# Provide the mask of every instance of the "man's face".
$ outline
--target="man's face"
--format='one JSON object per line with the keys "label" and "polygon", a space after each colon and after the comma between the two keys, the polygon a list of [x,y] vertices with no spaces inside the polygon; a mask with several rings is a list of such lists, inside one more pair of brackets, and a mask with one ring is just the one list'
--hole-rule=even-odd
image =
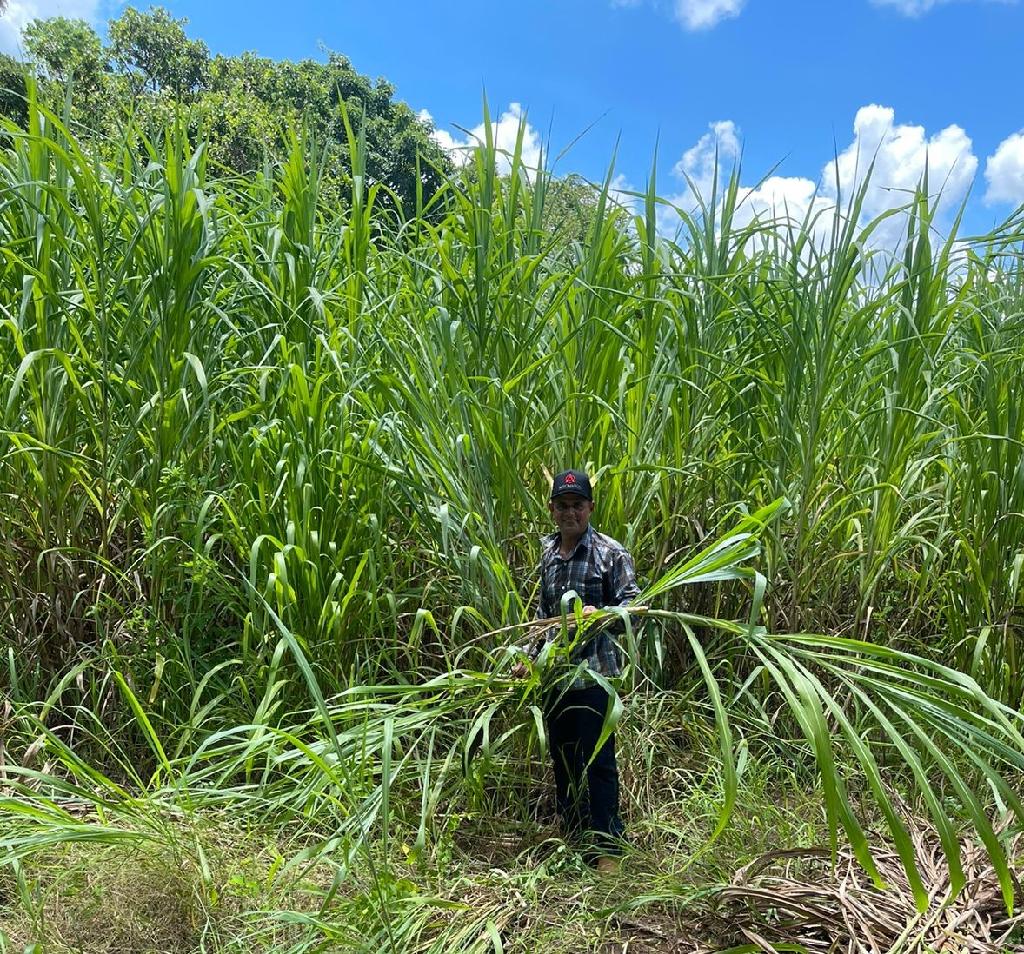
{"label": "man's face", "polygon": [[580,495],[567,493],[558,496],[548,502],[549,511],[555,523],[563,534],[574,536],[580,535],[586,531],[594,508],[594,503]]}

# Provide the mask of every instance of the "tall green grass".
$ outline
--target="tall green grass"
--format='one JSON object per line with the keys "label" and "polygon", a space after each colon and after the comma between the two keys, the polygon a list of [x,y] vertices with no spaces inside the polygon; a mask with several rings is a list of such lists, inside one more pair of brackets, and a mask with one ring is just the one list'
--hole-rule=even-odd
{"label": "tall green grass", "polygon": [[1020,719],[1024,528],[1021,367],[1024,345],[1020,220],[968,245],[937,237],[925,185],[908,207],[906,244],[894,260],[872,250],[855,195],[829,237],[813,240],[811,223],[739,222],[743,196],[733,175],[671,241],[659,233],[655,177],[635,210],[620,207],[599,187],[587,242],[566,244],[540,230],[549,171],[525,168],[518,143],[506,176],[490,139],[428,207],[385,212],[365,171],[365,141],[351,121],[352,207],[331,209],[318,196],[325,152],[298,130],[277,162],[248,181],[212,179],[198,148],[171,128],[161,142],[129,135],[111,156],[86,154],[60,120],[32,101],[27,130],[7,125],[0,163],[0,592],[6,690],[16,711],[6,748],[20,759],[33,741],[46,765],[10,769],[5,857],[20,860],[58,841],[132,839],[170,844],[204,871],[202,838],[185,845],[171,819],[230,806],[255,818],[303,818],[313,834],[294,864],[335,859],[340,881],[357,861],[370,867],[381,943],[402,947],[391,931],[388,832],[398,814],[421,853],[460,798],[483,803],[524,776],[522,756],[543,741],[532,682],[509,687],[494,633],[527,619],[550,473],[572,463],[594,473],[600,527],[630,546],[655,611],[629,628],[631,691],[685,686],[716,732],[723,762],[721,830],[736,799],[748,741],[774,735],[819,768],[828,825],[873,868],[862,821],[869,802],[913,871],[910,847],[889,787],[915,790],[941,833],[958,882],[954,826],[965,821],[984,839],[1012,904],[1010,872],[990,820],[994,805],[1021,812],[1011,780],[1024,766]]}

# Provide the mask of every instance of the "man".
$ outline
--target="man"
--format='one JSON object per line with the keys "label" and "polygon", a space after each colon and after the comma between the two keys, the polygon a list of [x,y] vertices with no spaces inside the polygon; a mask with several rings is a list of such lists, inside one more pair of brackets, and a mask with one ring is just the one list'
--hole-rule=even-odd
{"label": "man", "polygon": [[[573,668],[548,682],[544,697],[545,720],[554,767],[558,811],[567,837],[587,836],[597,869],[605,874],[617,870],[624,829],[619,813],[619,784],[613,733],[592,759],[608,706],[608,692],[592,677],[591,672],[612,680],[623,671],[614,635],[621,630],[621,623],[604,623],[592,627],[568,656]],[[626,605],[639,594],[632,557],[620,543],[589,526],[594,504],[589,476],[580,470],[567,470],[554,477],[548,508],[558,531],[544,538],[540,564],[541,590],[536,619],[560,616],[563,595],[572,590],[583,601],[585,615],[599,607]],[[545,644],[559,636],[561,626],[548,629],[525,653],[535,660]],[[528,669],[522,661],[513,668],[513,676],[523,677]]]}

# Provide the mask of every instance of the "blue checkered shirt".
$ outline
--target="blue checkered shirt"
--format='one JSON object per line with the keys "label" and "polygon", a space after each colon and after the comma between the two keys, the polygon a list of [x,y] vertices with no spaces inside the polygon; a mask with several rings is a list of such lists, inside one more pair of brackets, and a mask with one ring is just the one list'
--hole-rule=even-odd
{"label": "blue checkered shirt", "polygon": [[[556,532],[544,538],[539,568],[540,595],[535,618],[540,619],[561,615],[561,598],[566,592],[575,591],[585,605],[600,607],[627,605],[639,594],[632,557],[622,544],[588,526],[572,554],[567,559],[560,555],[560,534]],[[595,682],[586,674],[588,669],[609,678],[621,675],[622,668],[615,635],[623,630],[621,622],[615,621],[602,624],[586,642],[572,651],[569,660],[573,667],[583,662],[585,669],[572,682],[570,689],[585,688]],[[552,627],[547,630],[528,652],[535,659],[544,645],[559,636],[561,627]]]}

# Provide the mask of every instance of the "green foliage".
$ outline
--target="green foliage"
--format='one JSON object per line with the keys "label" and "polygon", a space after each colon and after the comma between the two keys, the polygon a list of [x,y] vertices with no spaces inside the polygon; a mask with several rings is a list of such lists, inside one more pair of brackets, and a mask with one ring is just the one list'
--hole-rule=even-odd
{"label": "green foliage", "polygon": [[574,174],[563,177],[552,177],[547,184],[544,206],[543,228],[546,233],[558,235],[568,241],[582,243],[586,242],[596,218],[600,191],[581,177]]}
{"label": "green foliage", "polygon": [[[633,549],[652,609],[625,636],[631,664],[624,686],[639,695],[681,686],[694,722],[716,737],[722,806],[706,837],[725,837],[751,748],[783,749],[806,780],[816,771],[832,845],[845,836],[867,871],[875,873],[865,819],[886,827],[921,905],[925,900],[893,785],[912,795],[940,834],[954,887],[962,883],[955,829],[965,825],[983,841],[1009,906],[1014,882],[996,810],[1024,815],[1011,781],[1024,769],[1018,641],[1024,537],[1019,368],[1024,346],[1019,222],[955,259],[954,236],[936,250],[926,182],[908,209],[905,253],[890,260],[873,251],[856,203],[823,240],[806,223],[738,222],[739,178],[732,177],[675,244],[658,235],[654,181],[628,230],[604,183],[583,241],[564,243],[544,232],[550,177],[522,168],[522,132],[503,176],[490,129],[468,168],[431,198],[418,189],[412,218],[379,214],[388,187],[374,176],[370,113],[340,112],[350,201],[340,208],[325,187],[335,139],[298,124],[260,176],[223,178],[182,123],[170,123],[138,154],[133,132],[108,159],[33,98],[25,128],[8,123],[0,167],[0,409],[0,592],[13,765],[0,840],[6,858],[27,859],[58,842],[166,843],[168,820],[227,805],[267,824],[283,815],[303,828],[295,864],[330,863],[339,886],[363,871],[374,944],[399,948],[390,926],[408,897],[387,856],[393,830],[409,831],[420,854],[461,811],[508,812],[494,797],[522,782],[540,740],[536,708],[540,674],[510,684],[500,643],[527,619],[550,472],[571,461],[594,472],[599,525]],[[33,744],[50,768],[27,765]]]}
{"label": "green foliage", "polygon": [[154,92],[169,91],[180,101],[185,101],[205,87],[209,66],[209,52],[205,42],[188,39],[184,29],[187,19],[175,19],[162,7],[154,7],[146,14],[129,7],[109,24],[110,46],[109,55],[115,65],[132,79],[137,91],[148,88]]}
{"label": "green foliage", "polygon": [[23,31],[24,45],[32,60],[40,66],[47,75],[61,82],[75,81],[76,91],[95,93],[98,89],[107,66],[107,56],[99,36],[85,20],[56,17],[45,20],[32,20]]}
{"label": "green foliage", "polygon": [[[419,195],[428,201],[438,190],[451,163],[407,105],[393,100],[395,89],[382,78],[374,82],[356,71],[346,57],[329,52],[326,61],[276,62],[248,52],[236,57],[211,56],[205,44],[186,35],[186,23],[158,6],[144,13],[129,7],[109,23],[109,46],[83,21],[59,17],[33,21],[24,30],[25,47],[41,79],[40,96],[62,115],[68,83],[71,90],[70,117],[79,133],[94,139],[109,158],[118,151],[126,128],[136,131],[140,153],[146,149],[145,138],[158,138],[167,124],[183,116],[193,143],[205,142],[211,160],[221,171],[247,175],[255,174],[286,140],[288,128],[304,123],[325,144],[329,160],[323,167],[324,187],[334,198],[350,196],[348,145],[341,105],[356,117],[364,117],[367,148],[366,174],[388,190],[381,203],[413,212]],[[24,124],[23,77],[8,63],[14,93],[0,101],[0,114]]]}
{"label": "green foliage", "polygon": [[0,54],[0,115],[12,119],[18,126],[23,126],[27,119],[26,88],[24,67],[7,54]]}

